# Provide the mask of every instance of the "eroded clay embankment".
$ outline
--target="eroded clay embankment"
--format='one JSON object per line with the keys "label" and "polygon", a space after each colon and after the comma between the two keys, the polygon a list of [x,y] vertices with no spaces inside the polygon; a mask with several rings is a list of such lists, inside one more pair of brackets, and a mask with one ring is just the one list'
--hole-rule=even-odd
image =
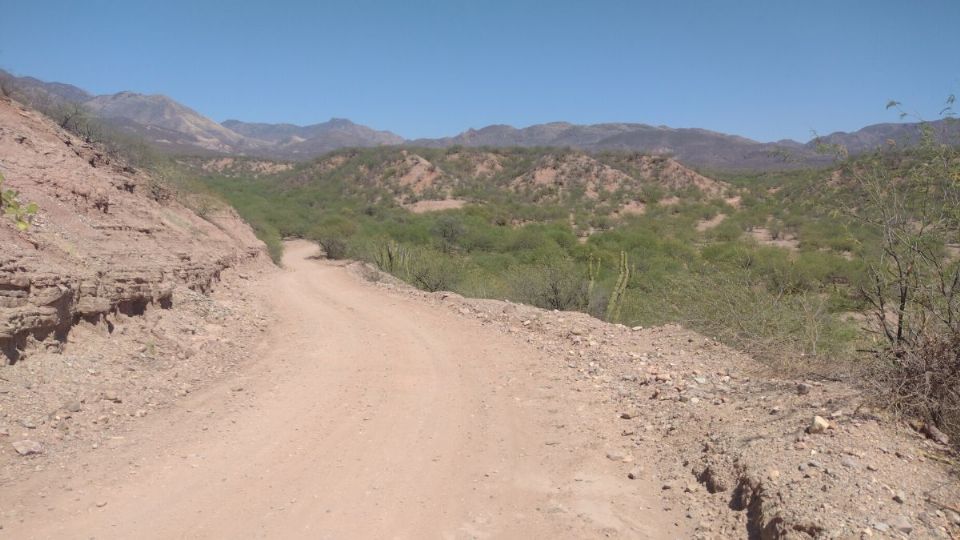
{"label": "eroded clay embankment", "polygon": [[59,347],[75,324],[84,320],[92,321],[113,314],[141,315],[148,306],[170,307],[177,284],[199,291],[208,291],[223,269],[262,255],[262,245],[231,209],[221,208],[202,218],[175,200],[169,188],[155,179],[113,160],[101,150],[65,132],[40,114],[7,99],[0,99],[0,171],[5,179],[5,187],[17,190],[22,201],[36,202],[40,210],[27,232],[18,231],[10,219],[0,219],[0,356],[5,364],[17,361],[34,346]]}

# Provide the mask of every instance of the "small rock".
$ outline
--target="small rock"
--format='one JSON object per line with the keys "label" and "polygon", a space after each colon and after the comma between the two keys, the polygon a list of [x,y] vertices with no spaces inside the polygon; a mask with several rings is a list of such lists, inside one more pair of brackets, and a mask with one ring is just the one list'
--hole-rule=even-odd
{"label": "small rock", "polygon": [[881,532],[885,532],[889,530],[889,525],[883,522],[875,521],[872,525],[874,529]]}
{"label": "small rock", "polygon": [[12,445],[17,453],[22,456],[27,456],[41,454],[43,453],[43,446],[38,442],[30,440],[13,441]]}
{"label": "small rock", "polygon": [[71,401],[64,405],[64,409],[72,413],[76,413],[82,411],[82,404],[78,401]]}
{"label": "small rock", "polygon": [[822,433],[827,430],[830,426],[830,422],[820,416],[814,416],[813,420],[807,429],[807,432],[811,434],[817,434]]}
{"label": "small rock", "polygon": [[841,459],[841,465],[848,468],[855,469],[859,468],[859,464],[855,458],[847,456]]}
{"label": "small rock", "polygon": [[907,517],[903,515],[898,515],[888,520],[888,524],[896,530],[904,533],[908,534],[913,531],[913,526]]}
{"label": "small rock", "polygon": [[798,395],[806,395],[810,393],[813,387],[807,383],[797,383],[796,390]]}
{"label": "small rock", "polygon": [[627,477],[632,480],[635,480],[641,477],[643,473],[643,467],[634,467],[629,473],[628,471]]}
{"label": "small rock", "polygon": [[632,412],[624,412],[620,414],[620,418],[628,420],[636,417],[636,414]]}
{"label": "small rock", "polygon": [[605,456],[612,461],[625,462],[632,462],[633,460],[632,456],[624,452],[618,450],[609,451]]}
{"label": "small rock", "polygon": [[901,504],[905,503],[906,497],[904,492],[902,491],[898,491],[894,494],[893,499],[894,501]]}
{"label": "small rock", "polygon": [[38,427],[38,423],[33,418],[27,417],[19,419],[18,423],[23,427],[29,429],[35,429]]}
{"label": "small rock", "polygon": [[101,508],[105,507],[107,505],[107,501],[102,500],[95,502],[96,506],[96,507]]}

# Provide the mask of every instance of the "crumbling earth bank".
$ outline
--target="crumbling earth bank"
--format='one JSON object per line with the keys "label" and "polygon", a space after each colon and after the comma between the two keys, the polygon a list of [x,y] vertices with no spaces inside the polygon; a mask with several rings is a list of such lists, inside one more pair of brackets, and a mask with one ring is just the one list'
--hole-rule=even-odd
{"label": "crumbling earth bank", "polygon": [[[95,449],[121,437],[128,425],[244,360],[266,321],[260,300],[242,283],[271,267],[262,244],[230,208],[216,209],[202,218],[181,203],[164,183],[111,158],[100,149],[64,131],[41,114],[0,97],[0,171],[5,179],[5,188],[18,190],[21,202],[36,202],[40,210],[27,231],[19,231],[12,220],[0,215],[0,460],[3,464],[0,482],[8,481],[33,468],[51,465],[77,451]],[[28,457],[40,454],[49,458],[40,466]]]}
{"label": "crumbling earth bank", "polygon": [[112,314],[141,315],[149,306],[172,307],[174,288],[180,284],[200,292],[209,291],[224,269],[262,257],[264,247],[232,210],[223,207],[203,219],[175,200],[171,191],[163,183],[110,158],[102,150],[71,135],[40,114],[7,99],[0,99],[0,173],[4,174],[6,187],[19,191],[21,201],[35,202],[41,209],[27,232],[18,231],[10,219],[0,219],[0,350],[5,364],[17,362],[38,344],[53,348],[66,341],[71,328],[81,320],[94,321]]}

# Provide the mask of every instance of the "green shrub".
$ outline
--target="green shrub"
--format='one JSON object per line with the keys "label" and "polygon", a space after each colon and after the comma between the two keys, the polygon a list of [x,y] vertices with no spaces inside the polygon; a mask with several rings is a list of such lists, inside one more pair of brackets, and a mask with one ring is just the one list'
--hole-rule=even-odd
{"label": "green shrub", "polygon": [[349,219],[339,216],[332,216],[326,218],[308,232],[308,238],[318,243],[324,251],[327,258],[337,260],[345,258],[348,254],[349,242],[350,237],[356,233],[356,226]]}
{"label": "green shrub", "polygon": [[37,204],[32,202],[27,204],[21,203],[18,197],[18,192],[12,189],[3,189],[4,177],[0,173],[0,211],[6,216],[13,220],[17,228],[21,231],[28,230],[34,216],[38,210]]}
{"label": "green shrub", "polygon": [[458,257],[428,248],[421,248],[412,251],[409,257],[410,261],[405,278],[417,287],[430,292],[445,291],[454,291],[461,280],[464,272],[464,263]]}

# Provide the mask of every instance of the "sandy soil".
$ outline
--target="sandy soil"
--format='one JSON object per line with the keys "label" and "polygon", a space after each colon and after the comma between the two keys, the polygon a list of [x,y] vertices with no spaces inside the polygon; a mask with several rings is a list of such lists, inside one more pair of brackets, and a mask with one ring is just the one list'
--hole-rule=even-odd
{"label": "sandy soil", "polygon": [[415,203],[403,205],[410,211],[417,214],[463,208],[468,202],[461,199],[445,199],[443,200],[422,200]]}
{"label": "sandy soil", "polygon": [[637,448],[626,454],[615,447],[621,438],[614,418],[617,412],[604,398],[604,390],[590,385],[571,387],[550,370],[545,351],[438,306],[367,285],[344,267],[308,258],[315,251],[310,243],[289,244],[284,269],[268,279],[274,322],[248,365],[233,376],[193,393],[178,404],[145,418],[139,430],[105,448],[35,473],[2,489],[0,505],[6,509],[0,536],[10,538],[524,538],[580,537],[690,538],[691,525],[681,510],[664,504],[652,475],[629,481],[621,471],[629,462],[646,463],[653,458]]}
{"label": "sandy soil", "polygon": [[714,228],[720,225],[726,218],[726,214],[718,214],[711,218],[707,219],[699,220],[696,225],[696,230],[700,232],[704,232]]}

